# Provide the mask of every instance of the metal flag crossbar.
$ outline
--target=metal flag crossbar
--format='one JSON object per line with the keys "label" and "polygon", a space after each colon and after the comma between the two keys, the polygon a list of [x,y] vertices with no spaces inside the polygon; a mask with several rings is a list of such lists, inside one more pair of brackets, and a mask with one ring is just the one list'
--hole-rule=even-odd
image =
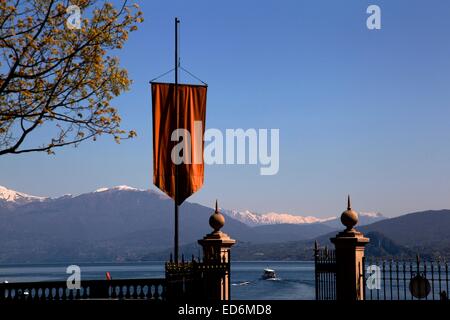
{"label": "metal flag crossbar", "polygon": [[[183,71],[193,78],[202,83],[203,85],[208,86],[208,84],[190,71],[180,65],[179,64],[179,69]],[[157,80],[175,71],[175,68],[173,68],[168,71],[156,77],[149,81],[149,83],[153,83]]]}

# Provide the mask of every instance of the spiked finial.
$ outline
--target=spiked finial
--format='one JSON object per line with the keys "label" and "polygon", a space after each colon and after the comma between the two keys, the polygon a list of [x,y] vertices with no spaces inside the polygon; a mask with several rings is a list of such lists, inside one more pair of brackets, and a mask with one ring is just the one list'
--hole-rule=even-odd
{"label": "spiked finial", "polygon": [[218,202],[216,199],[215,209],[214,213],[211,216],[209,220],[210,227],[211,226],[214,230],[214,232],[219,232],[219,230],[223,227],[225,223],[225,219],[223,215],[219,212],[218,203]]}
{"label": "spiked finial", "polygon": [[347,204],[347,210],[343,212],[341,216],[341,220],[342,224],[346,227],[346,231],[351,231],[353,228],[358,222],[358,215],[351,207],[351,202],[350,195],[348,195]]}

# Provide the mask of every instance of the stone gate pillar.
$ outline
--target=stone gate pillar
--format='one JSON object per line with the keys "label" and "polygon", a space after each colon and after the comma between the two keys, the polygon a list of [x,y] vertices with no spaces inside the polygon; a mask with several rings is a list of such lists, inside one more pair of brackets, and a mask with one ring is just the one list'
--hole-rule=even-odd
{"label": "stone gate pillar", "polygon": [[225,225],[225,219],[218,209],[217,200],[215,212],[211,216],[209,220],[209,224],[215,230],[197,242],[203,247],[203,260],[205,291],[206,297],[211,300],[230,300],[230,266],[231,262],[230,255],[230,248],[237,242],[219,230]]}
{"label": "stone gate pillar", "polygon": [[365,247],[369,242],[369,238],[365,238],[362,233],[353,228],[358,223],[358,214],[351,209],[350,196],[348,198],[348,209],[341,214],[341,222],[347,228],[343,231],[338,233],[335,237],[330,239],[335,246],[336,262],[336,296],[337,300],[364,300],[364,286],[363,271],[364,265],[363,260]]}

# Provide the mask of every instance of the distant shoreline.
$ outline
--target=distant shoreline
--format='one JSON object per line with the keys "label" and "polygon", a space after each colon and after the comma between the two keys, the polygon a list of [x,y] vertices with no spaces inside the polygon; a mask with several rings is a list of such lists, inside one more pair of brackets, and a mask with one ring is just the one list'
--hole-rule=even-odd
{"label": "distant shoreline", "polygon": [[[147,260],[145,261],[122,261],[118,262],[110,261],[98,261],[94,262],[84,261],[48,262],[34,262],[12,263],[0,263],[0,268],[22,267],[29,266],[56,266],[77,264],[82,265],[131,265],[153,263],[159,263],[163,264],[167,262],[162,260]],[[261,263],[265,262],[270,263],[270,262],[277,263],[283,262],[284,263],[314,263],[314,260],[235,260],[231,263],[237,263],[235,262],[244,263]]]}

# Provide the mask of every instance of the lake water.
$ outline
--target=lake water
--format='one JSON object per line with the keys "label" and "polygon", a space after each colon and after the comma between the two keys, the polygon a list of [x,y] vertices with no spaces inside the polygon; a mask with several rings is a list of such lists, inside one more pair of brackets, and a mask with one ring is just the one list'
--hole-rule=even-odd
{"label": "lake water", "polygon": [[[268,261],[262,262],[233,262],[231,268],[231,291],[232,299],[238,300],[243,299],[265,299],[269,300],[278,299],[291,299],[295,300],[304,299],[309,300],[314,298],[314,262],[297,261],[289,262],[272,262]],[[105,273],[109,271],[113,279],[130,278],[164,278],[164,262],[143,262],[141,263],[114,263],[80,264],[82,280],[99,279],[105,279]],[[0,265],[0,282],[8,281],[13,282],[49,281],[65,281],[68,276],[66,269],[68,265],[59,264],[35,265],[30,264],[26,265]],[[279,280],[260,280],[264,268],[275,269]]]}

